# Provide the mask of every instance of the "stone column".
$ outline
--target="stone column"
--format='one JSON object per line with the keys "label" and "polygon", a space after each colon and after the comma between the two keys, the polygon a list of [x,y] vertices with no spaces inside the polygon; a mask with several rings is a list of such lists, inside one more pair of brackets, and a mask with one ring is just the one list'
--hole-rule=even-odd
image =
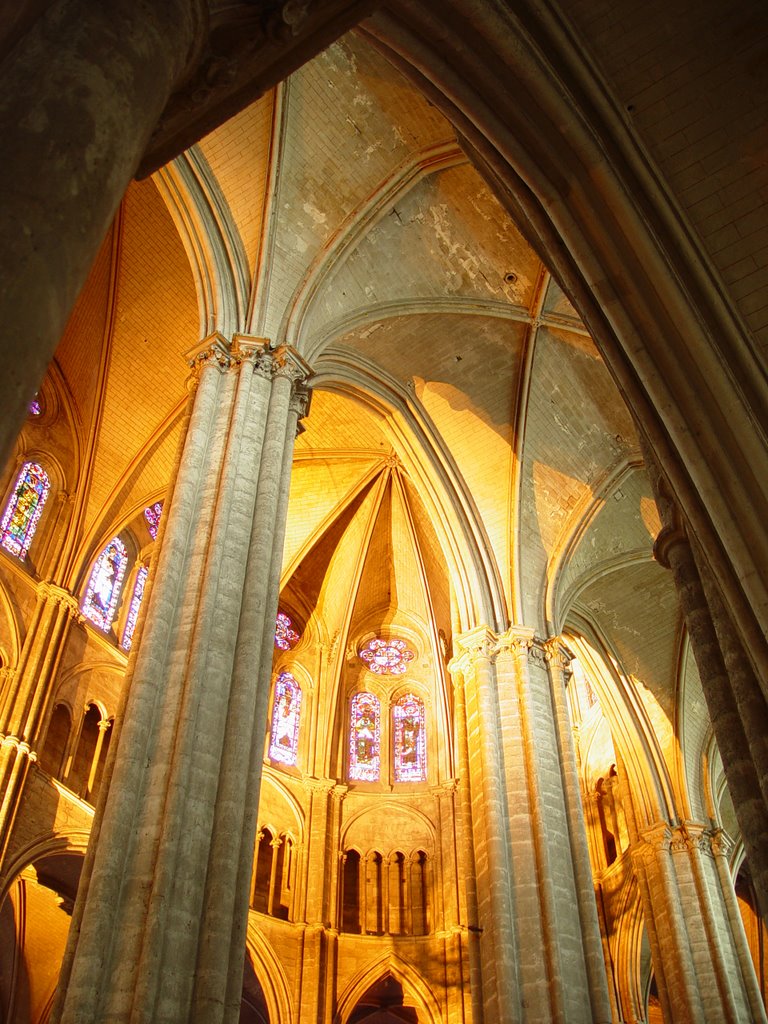
{"label": "stone column", "polygon": [[99,731],[85,790],[84,799],[91,801],[96,781],[97,774],[106,736],[112,725],[112,721],[108,719],[102,719],[98,724]]}
{"label": "stone column", "polygon": [[734,887],[729,865],[729,854],[732,843],[726,836],[722,829],[714,829],[710,835],[710,846],[716,868],[723,900],[734,941],[740,968],[753,1018],[762,1021],[765,1010],[761,992]]}
{"label": "stone column", "polygon": [[[484,626],[456,638],[461,655],[448,665],[450,671],[462,675],[466,700],[467,772],[469,781],[472,840],[476,876],[477,910],[484,1021],[518,1022],[523,1020],[517,965],[519,953],[513,898],[516,882],[513,874],[506,784],[499,726],[500,713],[495,668],[496,636]],[[460,750],[464,739],[459,737]]]}
{"label": "stone column", "polygon": [[[583,830],[583,820],[569,818],[560,740],[544,648],[529,629],[515,625],[499,638],[497,665],[501,694],[511,694],[502,705],[503,740],[505,753],[514,750],[521,763],[515,782],[515,804],[518,808],[523,797],[516,795],[524,784],[528,799],[530,840],[525,834],[519,809],[513,851],[526,849],[516,874],[526,878],[532,915],[536,899],[548,977],[548,992],[541,993],[541,982],[534,981],[534,964],[529,969],[529,987],[544,1007],[545,994],[550,1004],[550,1020],[602,1024],[611,1018],[596,989],[597,1006],[592,1006],[590,980],[599,985],[599,978],[589,978],[587,963],[592,952],[583,935],[591,935],[590,918],[582,919],[588,904],[580,887],[572,857],[571,838],[578,822]],[[527,913],[520,910],[520,921],[527,921]]]}
{"label": "stone column", "polygon": [[464,773],[465,758],[469,777],[471,823],[476,880],[478,924],[482,931],[480,949],[485,1021],[540,1020],[607,1024],[611,1017],[569,724],[566,711],[561,668],[547,667],[544,647],[529,628],[515,625],[499,636],[482,627],[457,639],[463,655],[449,666],[462,675],[467,704],[457,700],[457,726],[466,715],[467,752],[463,756],[461,732],[458,737],[460,773]]}
{"label": "stone column", "polygon": [[52,686],[72,622],[80,619],[80,611],[74,598],[66,591],[52,584],[42,582],[38,587],[35,607],[24,641],[17,666],[9,676],[0,707],[0,860],[5,856],[30,764],[38,758],[36,752],[52,695]]}
{"label": "stone column", "polygon": [[243,961],[285,517],[293,443],[298,417],[307,403],[300,387],[309,370],[289,348],[271,352],[265,340],[236,337],[231,345],[214,335],[191,354],[199,382],[174,491],[164,515],[167,521],[140,642],[128,660],[130,694],[119,733],[108,801],[102,801],[73,920],[54,1020],[76,1024],[146,1020],[164,1024],[201,1020],[215,1024],[237,1020],[241,999]]}
{"label": "stone column", "polygon": [[668,1024],[722,1024],[744,1024],[767,1021],[760,999],[755,999],[751,962],[746,972],[741,960],[712,846],[712,834],[706,827],[689,822],[676,827],[662,823],[644,831],[631,850],[637,872],[658,987]]}
{"label": "stone column", "polygon": [[664,527],[653,548],[657,560],[672,571],[693,652],[695,657],[710,717],[720,753],[732,801],[744,842],[755,886],[762,908],[768,909],[768,807],[763,794],[748,735],[753,725],[746,725],[735,697],[705,594],[689,543],[681,529]]}
{"label": "stone column", "polygon": [[755,887],[763,914],[768,915],[768,711],[763,693],[728,619],[715,584],[705,566],[706,590],[692,549],[665,481],[652,455],[645,450],[645,462],[663,525],[654,545],[654,555],[661,565],[671,570],[700,677],[704,694]]}
{"label": "stone column", "polygon": [[111,0],[107,5],[85,0],[60,0],[36,5],[42,12],[0,65],[0,135],[3,140],[3,159],[0,165],[0,192],[3,197],[3,244],[0,254],[0,316],[4,325],[0,397],[3,419],[0,435],[0,465],[5,463],[24,419],[26,407],[43,376],[102,239],[171,93],[197,59],[196,48],[203,42],[208,9],[204,0],[169,0],[156,4],[137,4],[132,0]]}
{"label": "stone column", "polygon": [[480,941],[481,931],[478,921],[477,875],[474,854],[474,828],[473,824],[465,685],[463,672],[454,667],[452,674],[454,685],[454,707],[458,778],[457,783],[459,802],[459,820],[457,848],[460,872],[464,880],[464,899],[460,899],[460,907],[464,904],[467,908],[461,922],[466,928],[466,936],[471,1003],[471,1018],[474,1024],[481,1024],[483,1003],[482,972],[480,956]]}
{"label": "stone column", "polygon": [[605,962],[594,887],[571,721],[568,710],[564,675],[566,664],[559,638],[552,638],[543,645],[550,682],[560,763],[564,789],[570,848],[589,986],[590,1001],[595,1022],[607,1022],[612,1019]]}

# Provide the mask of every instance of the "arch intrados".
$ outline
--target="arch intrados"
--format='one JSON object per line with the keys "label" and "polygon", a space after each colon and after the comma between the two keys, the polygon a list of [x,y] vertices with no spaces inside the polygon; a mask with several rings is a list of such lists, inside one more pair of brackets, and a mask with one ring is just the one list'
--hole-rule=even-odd
{"label": "arch intrados", "polygon": [[382,373],[375,376],[359,365],[352,369],[329,353],[319,363],[312,382],[314,387],[344,396],[358,403],[389,424],[398,446],[408,457],[414,483],[429,512],[449,571],[463,628],[468,629],[480,623],[488,623],[499,630],[507,627],[508,617],[501,575],[480,514],[455,462],[431,426],[410,407],[396,382]]}
{"label": "arch intrados", "polygon": [[282,1024],[292,1024],[294,1015],[287,976],[276,954],[256,923],[249,917],[246,941],[247,953],[250,957],[253,969],[262,991],[266,1003],[270,1021]]}
{"label": "arch intrados", "polygon": [[59,832],[55,835],[46,835],[33,840],[17,852],[7,865],[0,883],[0,903],[1,905],[14,881],[27,867],[51,856],[70,856],[84,858],[91,832],[74,830],[65,832]]}

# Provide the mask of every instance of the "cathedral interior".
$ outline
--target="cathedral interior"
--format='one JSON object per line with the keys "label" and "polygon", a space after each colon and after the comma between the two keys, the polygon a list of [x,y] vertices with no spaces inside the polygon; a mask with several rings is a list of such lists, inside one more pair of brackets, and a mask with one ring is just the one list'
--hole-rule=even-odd
{"label": "cathedral interior", "polygon": [[[258,36],[257,55],[271,75],[251,91],[219,104],[215,85],[187,93],[148,141],[167,99],[162,96],[99,231],[57,220],[28,267],[77,263],[65,238],[95,236],[68,306],[58,269],[26,301],[6,322],[10,366],[25,316],[38,328],[58,302],[63,328],[5,386],[18,393],[0,485],[0,1021],[18,1024],[237,1022],[255,1024],[473,1024],[765,1022],[768,870],[768,717],[765,343],[768,339],[767,23],[756,3],[728,15],[711,3],[475,3],[369,5],[338,2],[266,5],[292,32]],[[2,122],[45,136],[61,86],[53,57],[38,114],[18,118],[30,66],[61,34],[64,69],[92,44],[66,35],[98,21],[95,3],[40,0],[1,23]],[[210,4],[219,47],[238,48],[261,6]],[[31,165],[24,183],[2,193],[8,231],[16,230],[38,185]],[[645,186],[655,208],[610,192],[602,161]],[[611,131],[555,117],[562,95]],[[535,59],[560,69],[539,83],[518,51],[524,36]],[[551,193],[541,184],[534,208],[526,161],[548,167]],[[475,66],[491,112],[481,138]],[[437,42],[425,56],[415,41],[424,21]],[[11,308],[23,288],[11,279],[0,297]],[[645,162],[629,170],[625,133]],[[121,14],[129,42],[143,14]],[[506,39],[521,70],[503,70]]]}

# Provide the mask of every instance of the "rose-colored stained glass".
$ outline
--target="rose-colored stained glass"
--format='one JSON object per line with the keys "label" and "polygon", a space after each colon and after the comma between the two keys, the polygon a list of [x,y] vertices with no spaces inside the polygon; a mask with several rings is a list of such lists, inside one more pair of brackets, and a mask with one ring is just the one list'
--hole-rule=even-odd
{"label": "rose-colored stained glass", "polygon": [[295,765],[297,761],[301,703],[302,699],[302,691],[294,677],[288,672],[282,672],[276,680],[271,725],[269,755],[271,759],[287,765]]}
{"label": "rose-colored stained glass", "polygon": [[113,622],[127,563],[127,551],[121,540],[115,537],[108,543],[99,556],[93,568],[83,602],[82,611],[97,627],[105,631],[109,630]]}
{"label": "rose-colored stained glass", "polygon": [[414,654],[402,640],[376,638],[369,641],[360,652],[360,657],[371,671],[378,674],[387,674],[400,675],[406,673],[408,662],[414,659]]}
{"label": "rose-colored stained glass", "polygon": [[130,606],[121,642],[123,649],[127,651],[131,650],[132,640],[148,574],[148,568],[142,565],[139,569],[137,574]]}
{"label": "rose-colored stained glass", "polygon": [[292,628],[292,620],[284,613],[278,612],[276,617],[275,640],[275,646],[283,650],[288,650],[292,648],[299,639],[299,633]]}
{"label": "rose-colored stained glass", "polygon": [[381,737],[380,714],[380,701],[375,695],[367,692],[358,692],[352,697],[350,713],[349,766],[349,778],[354,780],[369,781],[378,781],[380,773],[380,751]]}
{"label": "rose-colored stained glass", "polygon": [[424,704],[419,698],[411,694],[407,694],[397,700],[393,707],[394,761],[394,777],[396,782],[419,781],[426,781],[426,737]]}
{"label": "rose-colored stained glass", "polygon": [[47,474],[38,464],[29,462],[23,466],[16,481],[11,498],[7,506],[0,525],[0,543],[5,550],[22,559],[26,557],[50,489],[50,484]]}
{"label": "rose-colored stained glass", "polygon": [[144,513],[146,524],[152,539],[156,539],[163,507],[162,502],[158,502],[144,509]]}

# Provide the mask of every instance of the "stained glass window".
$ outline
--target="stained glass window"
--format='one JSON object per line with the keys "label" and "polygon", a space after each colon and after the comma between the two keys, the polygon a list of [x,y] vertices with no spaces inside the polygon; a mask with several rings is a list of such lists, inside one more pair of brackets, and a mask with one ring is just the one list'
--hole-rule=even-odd
{"label": "stained glass window", "polygon": [[292,620],[284,613],[278,611],[276,619],[275,640],[275,646],[283,650],[289,650],[299,639],[299,633],[292,628]]}
{"label": "stained glass window", "polygon": [[404,641],[395,638],[386,640],[381,638],[376,638],[369,641],[360,652],[360,657],[371,671],[378,674],[389,674],[400,675],[406,672],[408,662],[414,659],[414,654],[407,646]]}
{"label": "stained glass window", "polygon": [[36,393],[29,405],[28,408],[30,415],[35,416],[40,416],[42,413],[42,406],[37,393]]}
{"label": "stained glass window", "polygon": [[13,493],[8,503],[0,525],[0,543],[7,551],[21,559],[25,558],[32,540],[50,488],[50,483],[46,473],[38,464],[29,462],[23,466],[15,484]]}
{"label": "stained glass window", "polygon": [[158,502],[144,509],[144,514],[148,530],[153,540],[156,539],[163,506],[162,502]]}
{"label": "stained glass window", "polygon": [[380,773],[380,741],[381,737],[380,718],[380,701],[373,693],[359,692],[352,697],[350,717],[349,764],[349,778],[364,781],[378,781]]}
{"label": "stained glass window", "polygon": [[138,570],[129,609],[121,642],[122,648],[128,652],[131,648],[133,635],[144,591],[146,581],[148,574],[148,568],[142,565]]}
{"label": "stained glass window", "polygon": [[424,704],[419,698],[411,694],[406,694],[397,700],[393,707],[394,761],[394,776],[396,782],[421,781],[426,780],[426,740]]}
{"label": "stained glass window", "polygon": [[294,677],[288,672],[281,672],[276,681],[272,716],[269,751],[269,757],[273,760],[289,765],[295,765],[297,761],[298,743],[302,691]]}
{"label": "stained glass window", "polygon": [[83,602],[82,611],[96,626],[105,631],[109,630],[113,621],[127,564],[127,551],[121,540],[117,536],[108,543],[99,556],[93,568]]}

